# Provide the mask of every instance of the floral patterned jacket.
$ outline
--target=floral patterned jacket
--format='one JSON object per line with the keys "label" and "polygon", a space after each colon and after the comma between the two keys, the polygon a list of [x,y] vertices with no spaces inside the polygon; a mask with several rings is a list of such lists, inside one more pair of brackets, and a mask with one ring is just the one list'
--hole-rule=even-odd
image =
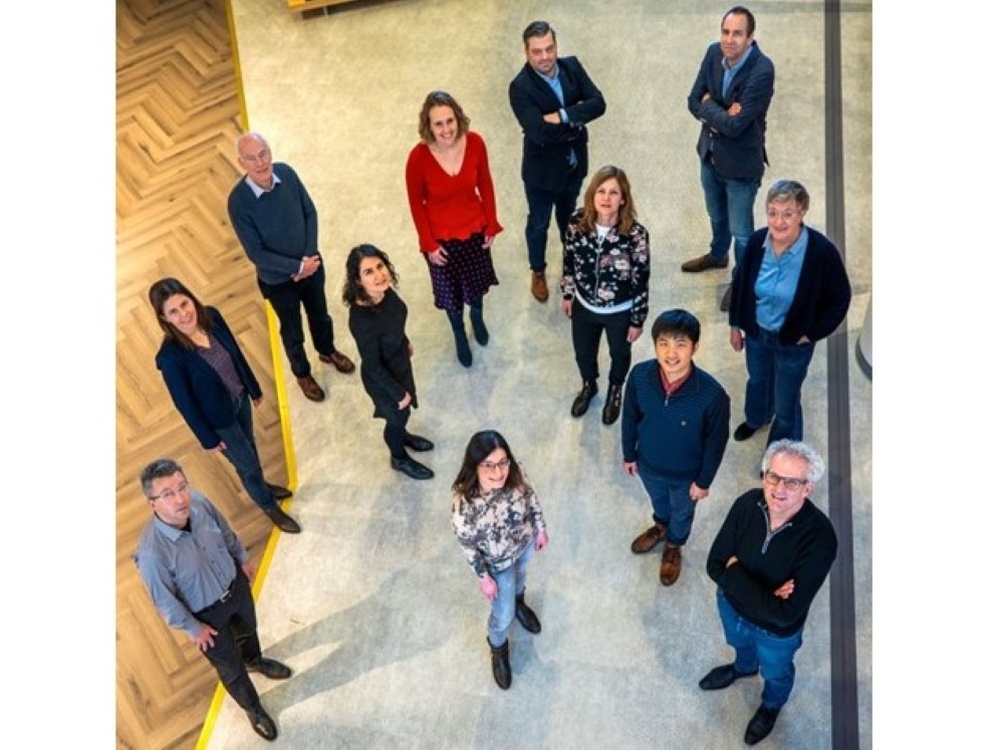
{"label": "floral patterned jacket", "polygon": [[601,243],[596,232],[584,233],[581,228],[582,210],[577,210],[568,225],[564,241],[563,272],[561,287],[563,298],[568,300],[577,295],[590,306],[598,308],[612,308],[631,301],[630,325],[641,328],[648,314],[650,263],[648,230],[636,221],[627,236],[620,235],[616,227],[612,227]]}
{"label": "floral patterned jacket", "polygon": [[509,568],[532,542],[538,533],[546,529],[543,513],[535,492],[525,477],[524,490],[499,489],[482,496],[467,498],[457,494],[453,496],[451,518],[455,534],[466,558],[478,578],[492,571],[501,571]]}

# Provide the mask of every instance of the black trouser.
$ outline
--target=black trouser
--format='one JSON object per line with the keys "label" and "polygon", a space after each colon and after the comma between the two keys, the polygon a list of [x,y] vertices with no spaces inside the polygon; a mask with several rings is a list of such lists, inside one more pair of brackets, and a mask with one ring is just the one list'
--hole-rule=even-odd
{"label": "black trouser", "polygon": [[197,619],[213,627],[218,632],[214,637],[215,644],[203,653],[216,670],[223,686],[241,708],[248,711],[255,711],[261,708],[260,698],[246,670],[245,664],[261,657],[261,649],[258,637],[255,608],[248,581],[242,570],[238,566],[236,576],[230,590],[232,595],[225,601],[220,601],[194,614]]}
{"label": "black trouser", "polygon": [[325,267],[321,265],[313,275],[297,282],[291,281],[276,285],[268,284],[258,279],[258,285],[264,297],[269,300],[280,324],[280,336],[293,373],[297,377],[307,377],[311,371],[309,361],[304,348],[304,335],[300,307],[305,309],[313,346],[319,354],[330,355],[334,350],[334,337],[333,322],[328,312],[325,291]]}
{"label": "black trouser", "polygon": [[386,420],[383,432],[383,438],[390,451],[392,457],[398,459],[405,459],[408,455],[405,448],[406,426],[413,408],[409,406],[402,410],[396,409],[391,412],[386,409],[379,415]]}
{"label": "black trouser", "polygon": [[579,371],[583,381],[596,382],[599,374],[597,360],[602,331],[606,335],[611,358],[611,366],[609,380],[609,385],[624,385],[631,363],[631,344],[627,338],[631,320],[631,310],[608,314],[600,314],[592,312],[579,303],[579,299],[573,298],[571,325],[574,350]]}

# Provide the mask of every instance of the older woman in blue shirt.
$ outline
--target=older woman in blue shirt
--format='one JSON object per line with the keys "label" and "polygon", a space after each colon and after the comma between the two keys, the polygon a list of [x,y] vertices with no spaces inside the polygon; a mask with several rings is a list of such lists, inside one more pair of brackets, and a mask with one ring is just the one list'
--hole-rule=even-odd
{"label": "older woman in blue shirt", "polygon": [[768,445],[780,439],[803,440],[801,389],[817,342],[833,333],[845,317],[851,300],[851,288],[839,251],[823,234],[803,224],[810,198],[804,186],[793,180],[780,180],[772,185],[766,196],[767,228],[754,232],[734,273],[732,300],[729,315],[731,345],[736,352],[745,350],[748,375],[745,400],[745,420],[735,429],[734,440],[743,442],[773,420],[768,437]]}

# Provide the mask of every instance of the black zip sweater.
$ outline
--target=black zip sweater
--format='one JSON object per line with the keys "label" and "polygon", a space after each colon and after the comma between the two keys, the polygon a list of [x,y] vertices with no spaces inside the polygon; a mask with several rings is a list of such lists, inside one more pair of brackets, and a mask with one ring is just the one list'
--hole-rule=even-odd
{"label": "black zip sweater", "polygon": [[[812,601],[826,578],[836,556],[837,540],[833,527],[826,515],[807,498],[799,513],[774,532],[769,532],[769,517],[763,490],[758,488],[748,491],[736,499],[711,547],[706,565],[708,574],[718,585],[734,609],[744,618],[778,636],[790,636],[803,627]],[[794,592],[786,599],[778,598],[773,592],[790,579],[794,579]],[[726,561],[734,554],[739,561],[727,568]]]}

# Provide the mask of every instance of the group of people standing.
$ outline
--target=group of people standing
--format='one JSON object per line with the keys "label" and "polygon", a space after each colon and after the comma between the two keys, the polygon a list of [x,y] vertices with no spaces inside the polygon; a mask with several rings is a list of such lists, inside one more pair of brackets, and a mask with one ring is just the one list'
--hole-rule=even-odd
{"label": "group of people standing", "polygon": [[[804,224],[810,196],[799,182],[779,179],[766,193],[767,228],[753,231],[753,206],[767,160],[763,141],[775,70],[754,39],[755,21],[749,9],[737,5],[722,17],[720,41],[709,46],[688,99],[689,111],[703,124],[697,147],[712,238],[709,253],[682,264],[685,273],[728,268],[731,243],[736,263],[721,306],[728,313],[732,349],[745,352],[748,373],[744,419],[732,436],[742,442],[773,421],[761,466],[762,486],[738,497],[712,545],[706,569],[715,584],[725,639],[736,651],[735,662],[711,670],[699,687],[715,691],[760,671],[765,679],[761,705],[747,727],[745,741],[753,745],[768,735],[793,686],[794,661],[808,609],[836,556],[836,537],[826,516],[807,498],[824,472],[823,460],[803,440],[801,388],[816,342],[831,334],[845,317],[852,293],[842,261],[832,242]],[[553,210],[563,243],[561,310],[569,320],[581,386],[569,413],[581,418],[598,392],[600,339],[606,337],[611,361],[602,422],[621,422],[622,470],[639,477],[651,501],[653,524],[632,542],[632,553],[645,554],[664,544],[659,576],[665,587],[677,582],[697,503],[708,496],[729,439],[730,398],[719,382],[692,361],[701,341],[701,323],[687,310],[670,309],[656,317],[652,329],[655,357],[631,367],[631,345],[640,338],[649,312],[650,252],[648,230],[640,223],[628,176],[619,166],[596,168],[577,207],[588,169],[588,124],[607,110],[602,94],[576,57],[558,57],[555,29],[537,20],[522,32],[526,62],[509,87],[510,105],[524,134],[521,172],[528,209],[525,232],[532,295],[540,304],[549,300],[545,243]],[[245,550],[209,499],[190,489],[181,467],[165,458],[144,469],[140,485],[154,513],[137,549],[136,563],[155,603],[170,626],[185,629],[211,662],[259,735],[273,740],[278,732],[247,676],[248,670],[285,680],[292,671],[260,654]],[[419,143],[408,153],[405,181],[411,215],[437,307],[446,313],[461,366],[473,365],[464,308],[478,346],[489,344],[483,299],[498,280],[491,255],[500,225],[486,144],[452,94],[433,90],[424,100],[418,119]],[[272,158],[265,138],[252,132],[237,139],[237,159],[247,172],[230,192],[228,211],[235,233],[256,270],[259,289],[275,311],[289,364],[306,399],[323,401],[326,393],[311,375],[301,318],[303,308],[319,360],[348,375],[356,365],[335,347],[314,203],[293,168]],[[299,533],[300,525],[276,504],[292,493],[265,480],[254,440],[251,414],[264,395],[222,314],[170,276],[152,284],[148,298],[165,337],[156,360],[172,399],[201,445],[228,458],[253,500],[281,531]],[[515,618],[532,635],[541,632],[540,617],[525,601],[526,566],[550,541],[539,498],[504,437],[493,429],[473,434],[451,489],[453,531],[491,609],[486,629],[494,679],[503,690],[511,686],[508,631]],[[361,381],[384,428],[391,468],[417,480],[432,479],[434,472],[409,454],[433,450],[434,442],[407,429],[412,410],[418,407],[406,305],[395,289],[397,273],[386,251],[364,243],[347,252],[342,299],[359,356]]]}

